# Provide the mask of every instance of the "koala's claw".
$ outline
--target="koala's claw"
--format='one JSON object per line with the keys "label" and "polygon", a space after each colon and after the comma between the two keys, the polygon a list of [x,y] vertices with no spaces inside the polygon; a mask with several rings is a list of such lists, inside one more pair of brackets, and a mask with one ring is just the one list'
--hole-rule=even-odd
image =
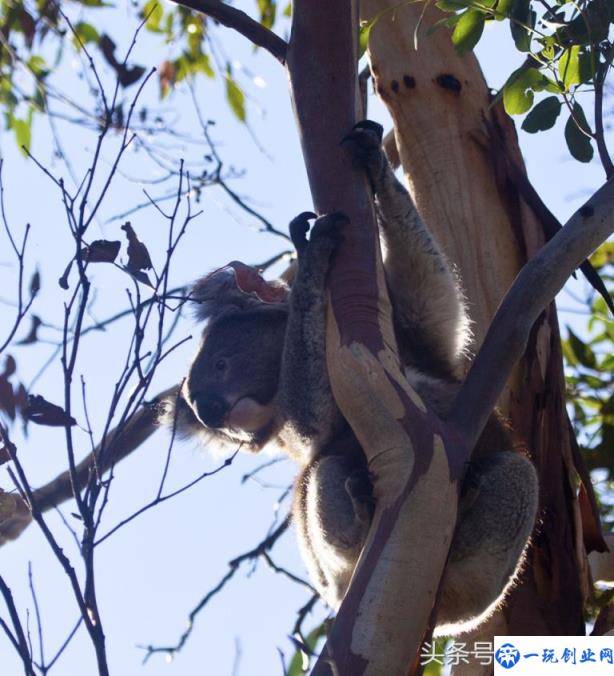
{"label": "koala's claw", "polygon": [[381,146],[383,135],[383,127],[378,123],[368,120],[364,120],[357,123],[347,135],[342,139],[341,144],[346,147],[355,165],[360,167],[367,168],[373,163],[379,160],[381,152]]}
{"label": "koala's claw", "polygon": [[317,215],[312,212],[306,211],[298,215],[290,222],[289,227],[290,236],[297,253],[299,253],[304,249],[307,244],[306,235],[310,228],[309,221],[317,218]]}
{"label": "koala's claw", "polygon": [[311,231],[310,241],[327,238],[332,241],[334,245],[340,244],[342,237],[341,231],[344,225],[349,224],[349,219],[345,213],[338,211],[321,216],[317,219]]}
{"label": "koala's claw", "polygon": [[366,119],[360,121],[353,126],[351,131],[342,139],[341,143],[352,140],[357,140],[361,138],[370,137],[377,139],[378,145],[381,145],[383,137],[383,126],[380,124],[371,120]]}

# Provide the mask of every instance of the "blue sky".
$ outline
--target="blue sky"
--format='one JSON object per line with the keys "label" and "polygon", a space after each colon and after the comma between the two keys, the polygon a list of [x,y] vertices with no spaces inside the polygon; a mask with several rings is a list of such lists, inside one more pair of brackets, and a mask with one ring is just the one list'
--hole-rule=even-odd
{"label": "blue sky", "polygon": [[[248,563],[200,616],[190,643],[169,665],[158,655],[141,667],[143,653],[136,644],[172,644],[184,629],[188,611],[226,573],[228,560],[258,544],[278,510],[283,516],[290,504],[277,504],[294,471],[287,460],[258,475],[262,482],[240,480],[263,459],[240,455],[229,468],[141,517],[101,546],[97,559],[99,595],[108,642],[111,673],[118,676],[262,674],[281,673],[279,647],[288,658],[294,650],[286,637],[295,622],[295,611],[310,597],[307,591],[258,563],[254,571]],[[217,121],[213,133],[224,161],[246,172],[231,185],[278,227],[284,228],[291,217],[312,207],[283,70],[267,54],[255,53],[241,37],[217,30],[248,96],[249,130],[235,119],[226,105],[221,81],[198,81],[197,95],[205,116]],[[0,151],[5,163],[5,193],[11,223],[18,236],[28,221],[32,226],[28,268],[40,267],[43,286],[33,311],[59,324],[65,295],[56,283],[70,256],[70,239],[57,191],[33,164],[21,157],[10,134],[2,133]],[[193,223],[178,254],[172,276],[173,284],[181,285],[233,259],[257,263],[286,248],[284,240],[258,232],[258,224],[227,199],[219,188],[204,192],[201,216]],[[36,528],[32,526],[19,540],[3,548],[0,570],[12,587],[21,612],[32,606],[27,585],[27,564],[31,560],[44,625],[46,654],[53,654],[78,616],[64,575]],[[568,156],[560,122],[554,130],[533,137],[519,131],[529,176],[551,210],[564,222],[605,179],[599,164],[581,165]],[[100,433],[130,328],[126,321],[104,333],[94,332],[84,341],[77,369],[87,381],[89,409],[96,438]],[[153,497],[158,485],[169,436],[162,431],[119,466],[104,524],[108,528]],[[27,441],[15,430],[15,438],[33,485],[40,485],[66,467],[63,430],[31,427]],[[477,52],[490,85],[497,88],[522,60],[507,36],[507,26],[488,27]],[[119,223],[107,220],[143,199],[142,185],[119,176],[91,236],[123,239]],[[111,266],[99,266],[92,274],[98,293],[93,313],[101,319],[127,306],[125,276]],[[188,442],[174,448],[170,485],[179,486],[219,463],[219,459]],[[95,673],[93,654],[84,630],[80,632],[52,673],[73,676]],[[165,223],[152,208],[132,216],[132,225],[158,262],[165,250]],[[59,123],[66,148],[79,173],[88,165],[95,138],[71,126]],[[175,352],[159,370],[152,394],[179,380],[197,343],[194,339]],[[50,344],[10,349],[18,361],[20,378],[27,384],[54,348]],[[121,1],[116,9],[100,11],[99,20],[114,37],[128,39],[136,24]],[[176,128],[199,133],[187,91],[181,87],[165,106],[177,109]],[[150,67],[166,58],[168,48],[144,34],[137,43],[133,61]],[[60,364],[56,359],[34,389],[52,401],[62,402]],[[305,576],[291,531],[273,552],[274,560]],[[16,272],[5,243],[0,239],[0,297],[11,297]],[[125,163],[126,172],[148,179],[156,178],[156,168],[143,153],[131,153]],[[22,670],[6,639],[0,634],[0,676],[16,676]],[[44,120],[36,120],[32,149],[39,158],[50,157],[50,132]],[[57,76],[78,100],[87,96],[87,87],[68,66]],[[56,515],[48,517],[70,556],[75,556],[75,545]],[[188,160],[197,158],[197,146],[169,147],[169,155]],[[371,98],[369,115],[391,127],[383,106]],[[177,329],[177,339],[199,332],[187,318]],[[150,106],[157,105],[157,86],[153,80],[143,95]],[[0,337],[11,320],[11,313],[2,305]],[[83,454],[88,450],[87,435],[76,436]],[[5,470],[0,470],[0,487],[12,486]],[[313,626],[325,614],[321,607],[305,627]],[[563,294],[560,305],[573,310],[574,300]],[[60,335],[46,329],[44,339],[57,341]],[[110,146],[104,153],[105,162],[114,156]],[[575,315],[567,314],[561,322],[576,322]],[[252,12],[251,1],[237,4]],[[53,169],[66,173],[57,159]],[[71,520],[69,504],[63,511]]]}

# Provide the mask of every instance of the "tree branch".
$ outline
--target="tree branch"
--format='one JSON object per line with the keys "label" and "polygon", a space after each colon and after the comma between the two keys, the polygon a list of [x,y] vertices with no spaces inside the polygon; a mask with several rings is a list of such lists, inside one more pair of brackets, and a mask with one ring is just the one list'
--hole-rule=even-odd
{"label": "tree branch", "polygon": [[173,0],[178,4],[209,16],[220,23],[239,32],[254,44],[265,49],[283,64],[285,64],[287,43],[275,33],[253,19],[244,12],[217,0]]}
{"label": "tree branch", "polygon": [[614,232],[614,178],[603,186],[571,217],[567,223],[522,269],[501,303],[493,320],[480,350],[455,401],[448,422],[458,429],[467,445],[473,447],[479,436],[515,363],[522,357],[531,329],[540,314],[556,295],[576,268]]}
{"label": "tree branch", "polygon": [[614,165],[610,156],[605,139],[603,120],[603,92],[605,80],[611,63],[612,56],[608,53],[605,63],[599,64],[594,81],[594,96],[595,138],[599,156],[607,178],[610,179],[614,174]]}
{"label": "tree branch", "polygon": [[[173,396],[177,391],[178,386],[174,386],[162,392],[135,413],[130,420],[119,428],[115,428],[108,433],[104,446],[100,444],[83,460],[76,467],[77,486],[79,490],[85,487],[89,480],[91,471],[96,471],[101,475],[135,450],[158,429],[159,405],[166,399]],[[33,499],[40,512],[45,512],[57,506],[73,496],[70,473],[67,469],[45,485],[33,492]],[[10,540],[15,540],[32,521],[31,512],[23,510],[15,510],[12,515],[0,522],[0,546]]]}

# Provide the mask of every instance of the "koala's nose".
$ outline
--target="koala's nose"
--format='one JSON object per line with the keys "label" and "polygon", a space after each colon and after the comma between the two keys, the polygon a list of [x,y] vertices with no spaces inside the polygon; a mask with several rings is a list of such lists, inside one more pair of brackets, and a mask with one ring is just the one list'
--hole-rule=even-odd
{"label": "koala's nose", "polygon": [[202,394],[193,396],[193,404],[199,418],[204,425],[211,428],[221,428],[224,424],[224,419],[228,409],[227,403],[219,396],[207,394]]}

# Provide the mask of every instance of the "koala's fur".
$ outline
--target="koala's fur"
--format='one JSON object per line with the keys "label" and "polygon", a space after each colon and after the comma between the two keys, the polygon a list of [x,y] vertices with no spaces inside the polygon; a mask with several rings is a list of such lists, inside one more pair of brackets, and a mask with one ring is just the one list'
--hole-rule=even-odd
{"label": "koala's fur", "polygon": [[[339,606],[368,531],[373,510],[372,483],[361,447],[332,399],[325,363],[325,278],[344,218],[338,214],[318,218],[307,241],[308,213],[291,222],[290,232],[298,254],[298,273],[289,293],[280,285],[271,303],[240,290],[235,267],[226,268],[199,281],[192,292],[201,319],[208,319],[201,346],[191,366],[175,411],[178,432],[219,441],[239,442],[255,452],[274,442],[302,466],[296,484],[293,514],[302,552],[314,585],[333,609]],[[394,312],[394,325],[407,378],[423,399],[441,416],[445,415],[459,387],[460,361],[468,339],[468,321],[457,277],[420,218],[407,191],[395,177],[380,146],[381,128],[365,121],[354,128],[344,143],[356,163],[366,170],[375,196],[384,253],[386,277]],[[491,418],[476,448],[463,483],[458,523],[445,573],[438,610],[436,635],[457,634],[479,624],[503,598],[521,564],[537,508],[537,481],[534,466],[524,457],[512,452],[507,432],[496,417]]]}

